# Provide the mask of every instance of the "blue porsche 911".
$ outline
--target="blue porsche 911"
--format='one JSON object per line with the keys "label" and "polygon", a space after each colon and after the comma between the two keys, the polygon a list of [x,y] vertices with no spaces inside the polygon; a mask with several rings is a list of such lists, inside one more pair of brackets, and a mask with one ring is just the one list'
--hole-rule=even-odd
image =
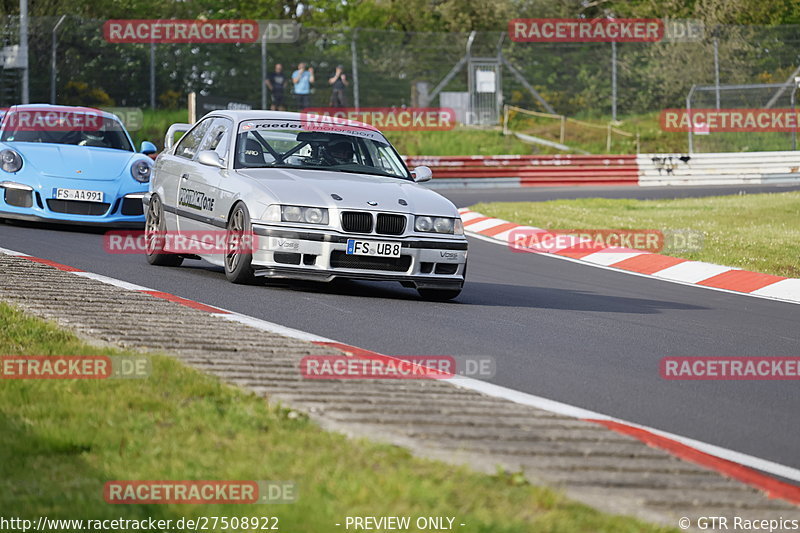
{"label": "blue porsche 911", "polygon": [[137,154],[128,133],[117,116],[97,109],[37,104],[15,106],[7,109],[0,125],[0,218],[121,227],[141,227],[144,223],[142,198],[148,187],[153,161],[146,155],[157,152],[154,144],[145,141]]}

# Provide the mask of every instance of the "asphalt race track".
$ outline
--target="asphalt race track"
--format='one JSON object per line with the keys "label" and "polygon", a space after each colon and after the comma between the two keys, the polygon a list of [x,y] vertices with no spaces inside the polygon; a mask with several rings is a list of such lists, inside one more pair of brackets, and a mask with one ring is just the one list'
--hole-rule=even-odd
{"label": "asphalt race track", "polygon": [[[513,253],[502,246],[471,238],[468,282],[462,295],[453,303],[421,302],[414,291],[393,283],[344,282],[331,285],[305,283],[238,286],[228,283],[221,270],[200,261],[186,261],[181,268],[151,267],[141,255],[108,255],[104,250],[102,233],[69,227],[0,223],[0,246],[292,327],[390,355],[493,355],[497,363],[495,383],[759,457],[800,469],[798,413],[800,402],[796,381],[665,381],[659,375],[659,360],[666,356],[797,356],[800,345],[800,306],[661,281],[583,265],[542,255]],[[618,197],[671,197],[748,192],[796,190],[800,187],[733,187],[693,189],[657,188],[548,189],[453,191],[446,193],[460,206],[491,200],[532,200],[593,196]]]}

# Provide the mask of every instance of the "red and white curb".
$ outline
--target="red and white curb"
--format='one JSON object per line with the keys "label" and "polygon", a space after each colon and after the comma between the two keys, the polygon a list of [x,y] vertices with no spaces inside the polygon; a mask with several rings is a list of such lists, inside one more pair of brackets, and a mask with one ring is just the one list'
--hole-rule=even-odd
{"label": "red and white curb", "polygon": [[[675,283],[691,285],[721,291],[742,294],[792,303],[800,303],[800,279],[753,272],[715,264],[684,259],[638,250],[616,247],[597,249],[579,244],[586,241],[574,236],[562,236],[550,243],[546,239],[541,242],[541,251],[530,250],[531,253],[540,253],[593,266],[612,269]],[[547,230],[518,224],[462,208],[459,210],[467,235],[510,247],[511,234],[522,232],[526,234],[551,233]]]}
{"label": "red and white curb", "polygon": [[[649,446],[664,450],[681,459],[718,472],[762,491],[769,497],[784,500],[800,506],[800,469],[791,467],[721,447],[627,421],[567,404],[467,377],[457,376],[444,381],[460,387],[527,406],[602,425],[613,431],[636,438]],[[127,290],[139,292],[170,301],[229,320],[241,323],[260,330],[337,349],[355,357],[378,360],[391,360],[395,358],[313,334],[235,312],[138,285],[8,249],[0,248],[0,253],[47,265],[60,270]],[[775,479],[771,474],[798,483],[798,485]]]}

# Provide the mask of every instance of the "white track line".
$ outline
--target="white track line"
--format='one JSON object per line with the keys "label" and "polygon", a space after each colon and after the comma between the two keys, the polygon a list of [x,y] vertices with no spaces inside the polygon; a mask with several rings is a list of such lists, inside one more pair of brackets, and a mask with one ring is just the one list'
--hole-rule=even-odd
{"label": "white track line", "polygon": [[[677,284],[742,296],[746,296],[795,305],[800,304],[800,279],[792,278],[776,282],[761,289],[748,293],[693,283],[676,279],[669,279],[617,268],[596,263],[589,263],[584,260],[551,253],[539,253],[540,256],[567,261],[582,265],[645,278],[658,281]],[[464,233],[469,237],[509,248],[508,243],[480,234],[471,232],[467,226]],[[780,285],[779,289],[774,291],[768,290]],[[797,299],[786,299],[786,295]],[[788,281],[795,282],[791,284],[784,284]],[[788,291],[779,290],[788,287]],[[729,270],[736,269],[725,267]],[[661,272],[668,270],[664,268]]]}
{"label": "white track line", "polygon": [[155,290],[138,285],[91,272],[81,271],[79,272],[72,272],[76,275],[98,281],[124,289],[135,291],[151,291]]}

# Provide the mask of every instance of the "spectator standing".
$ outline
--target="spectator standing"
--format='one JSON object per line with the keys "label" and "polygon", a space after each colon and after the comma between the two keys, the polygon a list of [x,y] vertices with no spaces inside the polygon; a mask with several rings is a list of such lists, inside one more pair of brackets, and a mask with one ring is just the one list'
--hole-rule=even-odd
{"label": "spectator standing", "polygon": [[338,65],[333,76],[329,78],[328,82],[332,87],[332,91],[329,106],[339,108],[347,106],[347,99],[345,93],[345,89],[349,84],[342,65]]}
{"label": "spectator standing", "polygon": [[269,73],[265,82],[271,93],[272,101],[270,109],[275,110],[285,110],[284,101],[286,79],[285,75],[282,71],[282,64],[276,62],[273,73]]}
{"label": "spectator standing", "polygon": [[311,84],[315,83],[314,75],[314,71],[313,67],[307,68],[306,63],[300,63],[295,71],[292,75],[292,81],[294,85],[294,91],[296,98],[298,109],[300,111],[310,106]]}

